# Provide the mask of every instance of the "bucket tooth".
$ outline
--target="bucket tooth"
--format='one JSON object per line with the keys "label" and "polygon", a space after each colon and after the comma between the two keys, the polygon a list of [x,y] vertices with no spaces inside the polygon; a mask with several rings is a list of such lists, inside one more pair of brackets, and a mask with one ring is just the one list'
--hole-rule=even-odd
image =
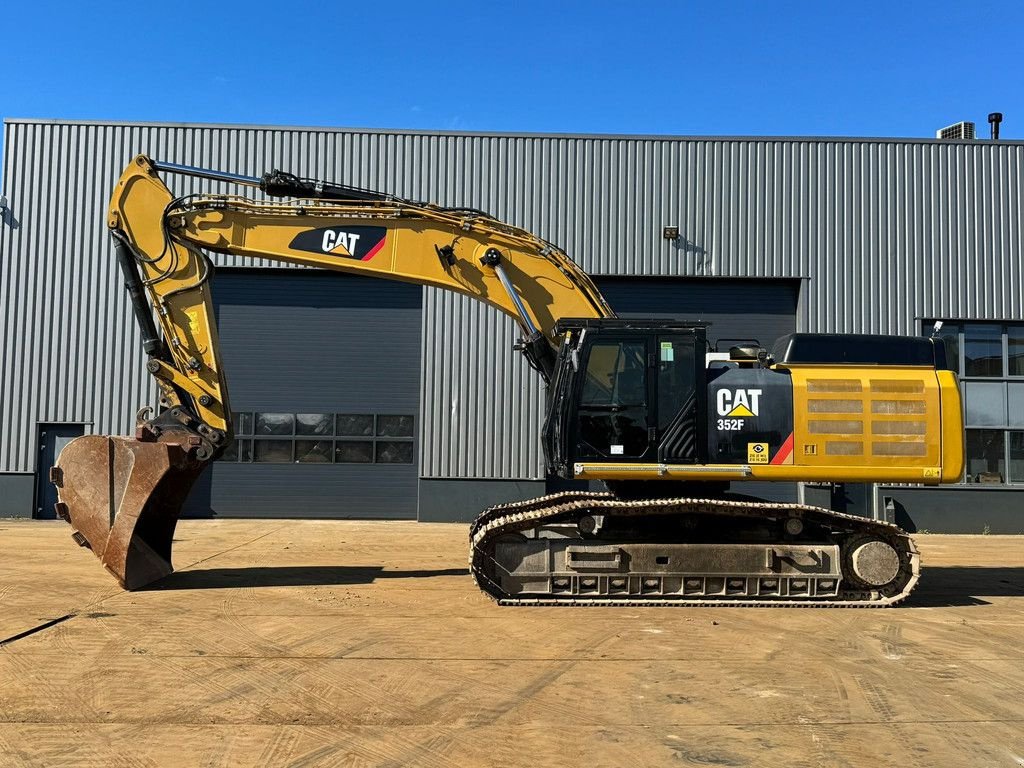
{"label": "bucket tooth", "polygon": [[206,464],[195,460],[177,443],[143,442],[125,437],[87,436],[73,440],[61,451],[53,474],[60,477],[58,488],[58,507],[74,530],[72,535],[79,544],[89,548],[125,589],[134,591],[173,572],[171,554],[174,530],[185,498]]}

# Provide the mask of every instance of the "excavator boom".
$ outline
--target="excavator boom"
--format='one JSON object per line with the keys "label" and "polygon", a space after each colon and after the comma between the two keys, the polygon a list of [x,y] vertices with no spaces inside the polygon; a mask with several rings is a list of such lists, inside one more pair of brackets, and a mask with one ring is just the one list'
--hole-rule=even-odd
{"label": "excavator boom", "polygon": [[[560,339],[554,328],[561,317],[613,317],[612,312],[588,276],[558,248],[528,232],[473,209],[443,207],[276,172],[257,178],[155,161],[139,155],[125,169],[112,195],[107,222],[148,359],[146,365],[160,387],[160,414],[140,412],[135,437],[89,436],[73,440],[60,454],[50,476],[58,490],[57,514],[72,524],[76,541],[91,549],[123,587],[134,590],[170,573],[173,532],[184,501],[196,479],[233,439],[227,384],[220,359],[210,286],[212,267],[204,251],[247,256],[433,286],[471,296],[513,317],[523,333],[520,349],[545,378],[550,377]],[[292,198],[282,202],[229,195],[174,195],[160,177],[160,171],[261,188],[269,196]]]}

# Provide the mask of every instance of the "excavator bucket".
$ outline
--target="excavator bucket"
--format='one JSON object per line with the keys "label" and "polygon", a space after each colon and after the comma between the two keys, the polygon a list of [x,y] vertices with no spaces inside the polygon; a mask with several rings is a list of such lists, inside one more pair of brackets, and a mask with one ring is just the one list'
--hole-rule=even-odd
{"label": "excavator bucket", "polygon": [[49,476],[58,491],[57,514],[73,526],[72,536],[81,546],[88,547],[126,590],[136,590],[173,572],[171,560],[173,535],[183,502],[206,463],[190,458],[185,447],[175,443],[145,442],[125,437],[107,436],[86,436],[75,439],[63,448]]}

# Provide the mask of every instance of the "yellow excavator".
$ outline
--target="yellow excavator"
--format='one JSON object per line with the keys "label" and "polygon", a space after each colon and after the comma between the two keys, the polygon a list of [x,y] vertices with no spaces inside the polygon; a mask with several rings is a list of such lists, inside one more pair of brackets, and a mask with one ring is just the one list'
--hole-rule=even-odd
{"label": "yellow excavator", "polygon": [[[444,288],[478,299],[513,317],[523,333],[518,348],[546,382],[548,395],[543,440],[548,473],[570,480],[604,480],[608,492],[570,491],[483,510],[470,528],[470,567],[479,588],[502,604],[885,606],[904,600],[919,579],[920,557],[909,535],[893,524],[801,504],[768,502],[729,492],[729,482],[751,480],[938,484],[959,480],[963,466],[963,427],[957,378],[947,364],[944,344],[937,338],[793,333],[769,350],[752,343],[709,354],[706,325],[682,320],[617,318],[586,273],[553,244],[475,209],[443,207],[275,171],[258,178],[137,158],[125,169],[113,193],[107,222],[160,398],[159,412],[140,410],[135,437],[86,435],[66,445],[50,475],[58,490],[57,512],[125,589],[137,589],[170,574],[173,531],[184,499],[197,477],[233,440],[225,372],[221,364],[210,289],[210,252],[256,257]],[[171,172],[259,188],[264,197],[202,194],[175,196],[160,177]]]}

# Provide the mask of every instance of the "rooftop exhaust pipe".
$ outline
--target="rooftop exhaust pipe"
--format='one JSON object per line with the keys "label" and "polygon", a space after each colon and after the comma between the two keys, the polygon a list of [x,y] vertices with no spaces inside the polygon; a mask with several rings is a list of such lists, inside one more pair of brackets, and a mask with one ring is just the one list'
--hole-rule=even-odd
{"label": "rooftop exhaust pipe", "polygon": [[999,134],[1000,124],[1004,118],[1001,112],[993,112],[988,115],[988,121],[990,125],[991,135],[991,140],[995,141],[999,141]]}

